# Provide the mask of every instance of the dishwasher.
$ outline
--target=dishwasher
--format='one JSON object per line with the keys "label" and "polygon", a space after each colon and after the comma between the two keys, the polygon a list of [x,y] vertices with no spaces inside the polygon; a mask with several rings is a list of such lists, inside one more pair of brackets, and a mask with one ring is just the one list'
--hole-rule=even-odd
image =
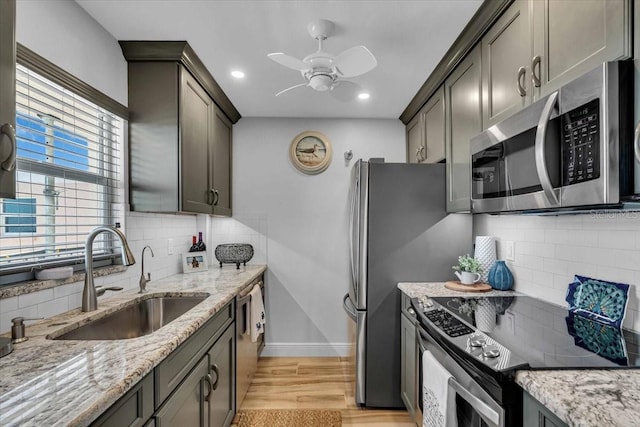
{"label": "dishwasher", "polygon": [[237,296],[236,303],[236,408],[240,409],[249,387],[257,369],[258,358],[264,347],[264,333],[260,334],[256,342],[252,342],[248,329],[248,324],[247,319],[250,309],[251,297],[250,293],[256,284],[260,286],[264,301],[264,285],[263,276],[254,281],[248,286]]}

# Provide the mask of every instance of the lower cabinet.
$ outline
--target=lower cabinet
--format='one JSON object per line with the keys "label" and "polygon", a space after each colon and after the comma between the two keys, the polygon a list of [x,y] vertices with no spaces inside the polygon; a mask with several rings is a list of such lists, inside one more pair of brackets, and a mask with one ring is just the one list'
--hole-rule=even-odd
{"label": "lower cabinet", "polygon": [[538,401],[525,391],[523,394],[523,427],[567,427],[567,424],[565,423]]}
{"label": "lower cabinet", "polygon": [[235,414],[235,342],[234,301],[231,301],[165,359],[151,372],[98,418],[91,426],[110,427],[152,427],[178,426],[183,427],[229,427]]}
{"label": "lower cabinet", "polygon": [[204,356],[187,377],[166,401],[154,416],[156,427],[174,426],[187,427],[201,427],[209,425],[208,412],[206,399],[210,397],[208,389],[210,386],[208,375],[209,375],[209,365],[208,356]]}
{"label": "lower cabinet", "polygon": [[416,414],[419,408],[419,402],[420,394],[418,389],[419,361],[416,337],[415,313],[411,307],[410,299],[404,294],[402,294],[401,331],[401,397],[409,414],[412,419],[416,419]]}
{"label": "lower cabinet", "polygon": [[130,390],[95,421],[92,425],[103,427],[134,427],[145,426],[147,421],[152,415],[154,411],[154,386],[153,373],[150,373]]}

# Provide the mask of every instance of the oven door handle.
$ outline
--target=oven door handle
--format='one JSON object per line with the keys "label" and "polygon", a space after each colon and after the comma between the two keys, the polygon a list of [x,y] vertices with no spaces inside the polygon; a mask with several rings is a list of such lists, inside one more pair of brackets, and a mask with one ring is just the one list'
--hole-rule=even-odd
{"label": "oven door handle", "polygon": [[552,207],[557,207],[559,203],[557,196],[553,189],[547,168],[545,158],[545,148],[548,125],[554,108],[556,106],[558,95],[558,91],[554,91],[548,98],[541,114],[537,127],[535,139],[535,155],[536,171],[545,195],[548,202],[552,204]]}
{"label": "oven door handle", "polygon": [[498,426],[500,421],[500,414],[499,414],[482,401],[472,394],[456,381],[456,379],[452,376],[449,380],[449,386],[476,411],[483,417],[485,421],[489,421],[494,426]]}
{"label": "oven door handle", "polygon": [[[475,396],[466,389],[457,381],[455,377],[451,376],[449,380],[449,386],[465,401],[487,421],[491,424],[491,427],[499,427],[503,424],[500,423],[500,414],[494,410],[481,400]],[[427,348],[423,340],[423,334],[427,333],[418,328],[418,332],[416,335],[421,355]],[[436,343],[432,343],[443,351],[445,351]]]}

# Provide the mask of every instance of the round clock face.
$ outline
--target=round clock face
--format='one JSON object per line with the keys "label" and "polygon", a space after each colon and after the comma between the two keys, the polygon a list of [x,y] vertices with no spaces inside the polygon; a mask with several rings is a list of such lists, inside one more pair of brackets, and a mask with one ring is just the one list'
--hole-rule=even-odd
{"label": "round clock face", "polygon": [[295,137],[291,144],[290,151],[291,161],[298,170],[308,174],[316,174],[325,170],[329,165],[331,161],[331,157],[332,153],[330,144],[327,137],[318,132],[303,132]]}

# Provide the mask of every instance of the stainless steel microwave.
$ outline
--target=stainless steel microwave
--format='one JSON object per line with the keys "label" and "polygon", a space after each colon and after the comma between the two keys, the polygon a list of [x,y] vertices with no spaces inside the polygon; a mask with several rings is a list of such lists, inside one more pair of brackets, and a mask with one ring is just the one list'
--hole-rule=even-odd
{"label": "stainless steel microwave", "polygon": [[624,197],[633,192],[633,72],[630,60],[605,63],[476,136],[471,141],[471,195],[473,212],[534,211],[619,204]]}

